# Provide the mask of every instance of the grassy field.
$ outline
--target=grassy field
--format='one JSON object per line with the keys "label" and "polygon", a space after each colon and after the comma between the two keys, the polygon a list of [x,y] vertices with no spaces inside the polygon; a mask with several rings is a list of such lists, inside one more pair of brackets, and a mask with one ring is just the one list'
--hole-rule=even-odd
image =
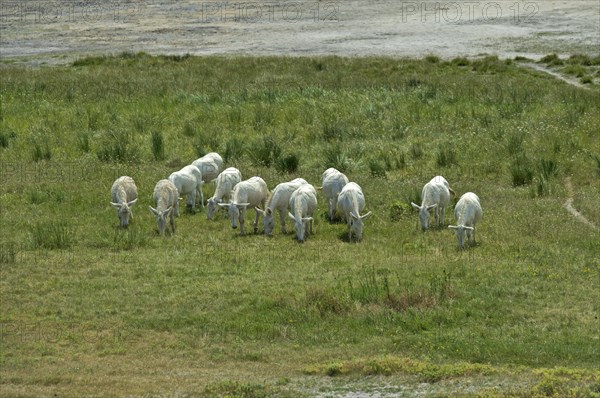
{"label": "grassy field", "polygon": [[[0,228],[0,396],[264,397],[341,396],[349,392],[444,396],[599,396],[600,233],[576,221],[562,206],[567,197],[563,179],[570,175],[575,191],[574,205],[587,219],[600,226],[597,204],[600,196],[599,88],[593,83],[585,91],[495,57],[468,60],[357,58],[154,57],[146,54],[124,54],[112,57],[85,58],[70,66],[33,68],[1,66],[0,161],[1,171]],[[361,185],[373,216],[367,220],[362,243],[347,242],[345,224],[327,222],[325,199],[320,195],[314,235],[301,245],[289,234],[239,236],[222,213],[209,222],[204,211],[181,213],[174,237],[159,237],[149,206],[155,182],[209,151],[217,151],[246,178],[260,174],[272,190],[277,183],[301,176],[318,187],[323,170],[335,166]],[[484,212],[476,246],[459,252],[453,233],[444,226],[422,233],[409,201],[418,201],[422,185],[438,174],[444,175],[459,195],[470,190],[479,194]],[[120,174],[134,177],[140,195],[129,230],[119,229],[115,210],[109,205],[111,184]],[[446,212],[446,225],[455,220],[450,205]],[[209,198],[215,185],[206,183],[203,194]]]}

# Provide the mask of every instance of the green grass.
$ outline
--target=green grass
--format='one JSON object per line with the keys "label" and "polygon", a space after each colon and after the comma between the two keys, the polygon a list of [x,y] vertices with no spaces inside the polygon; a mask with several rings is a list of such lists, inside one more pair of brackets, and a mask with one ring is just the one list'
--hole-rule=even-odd
{"label": "green grass", "polygon": [[[567,195],[561,182],[569,175],[576,191],[574,206],[597,225],[599,187],[597,84],[585,91],[539,75],[495,57],[466,60],[319,57],[315,58],[154,56],[130,54],[82,59],[71,66],[30,68],[7,65],[0,70],[2,105],[0,129],[8,145],[1,144],[0,239],[0,360],[3,396],[315,396],[317,391],[379,388],[384,385],[417,391],[425,380],[432,395],[518,396],[597,394],[599,284],[598,234],[577,221],[562,207]],[[150,210],[154,183],[208,151],[217,151],[246,178],[262,175],[271,190],[282,181],[301,176],[318,187],[326,167],[337,167],[362,186],[371,217],[366,220],[362,242],[347,242],[346,224],[327,221],[325,200],[319,191],[314,234],[301,245],[289,234],[237,236],[222,212],[209,222],[202,211],[177,217],[174,237],[159,237]],[[421,232],[410,200],[420,204],[421,187],[435,175],[444,175],[458,195],[471,190],[480,196],[485,214],[477,230],[478,245],[459,252],[453,233],[445,227]],[[111,183],[122,174],[133,176],[140,192],[128,230],[120,230],[116,210],[109,204]],[[446,208],[445,225],[454,222],[451,205]],[[213,193],[214,183],[203,185],[205,198]],[[537,187],[540,175],[549,183]]]}

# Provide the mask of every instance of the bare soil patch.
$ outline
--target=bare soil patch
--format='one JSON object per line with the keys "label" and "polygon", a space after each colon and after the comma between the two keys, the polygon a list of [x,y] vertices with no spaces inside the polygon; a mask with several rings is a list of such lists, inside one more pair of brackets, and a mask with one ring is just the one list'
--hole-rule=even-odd
{"label": "bare soil patch", "polygon": [[476,56],[484,53],[510,57],[518,55],[537,58],[550,52],[569,54],[576,52],[597,52],[600,3],[594,0],[551,1],[439,2],[425,2],[386,0],[375,2],[352,0],[343,2],[327,1],[252,1],[225,2],[217,1],[118,0],[114,2],[95,1],[75,2],[64,0],[45,2],[27,0],[23,1],[3,1],[0,8],[0,47],[3,60],[43,63],[65,63],[83,55],[108,54],[143,51],[155,54],[232,55],[317,55],[417,57],[432,53],[446,58],[458,56]]}

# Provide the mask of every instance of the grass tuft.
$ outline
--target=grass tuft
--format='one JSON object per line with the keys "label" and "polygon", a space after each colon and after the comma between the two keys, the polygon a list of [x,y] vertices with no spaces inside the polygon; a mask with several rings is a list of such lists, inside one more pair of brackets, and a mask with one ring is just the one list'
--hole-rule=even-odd
{"label": "grass tuft", "polygon": [[554,159],[540,159],[539,164],[539,171],[542,176],[547,179],[549,179],[555,177],[558,173],[558,168],[557,161]]}
{"label": "grass tuft", "polygon": [[182,129],[182,134],[187,137],[192,137],[196,136],[197,130],[195,124],[190,121],[186,121],[183,126]]}
{"label": "grass tuft", "polygon": [[151,148],[154,160],[158,161],[162,161],[165,157],[164,146],[164,140],[162,132],[157,130],[153,130],[151,134]]}
{"label": "grass tuft", "polygon": [[385,162],[377,158],[372,158],[368,160],[368,165],[370,172],[373,177],[382,178],[386,178],[386,166]]}
{"label": "grass tuft", "polygon": [[593,154],[592,157],[594,163],[596,167],[596,172],[599,177],[600,177],[600,154]]}
{"label": "grass tuft", "polygon": [[352,301],[362,304],[376,304],[393,310],[397,312],[403,312],[409,309],[425,309],[434,307],[440,305],[448,299],[456,297],[456,293],[452,287],[451,280],[451,274],[442,269],[442,275],[433,274],[430,278],[428,287],[423,287],[411,289],[407,289],[402,287],[398,284],[393,285],[387,275],[378,276],[374,267],[370,268],[365,268],[359,276],[353,278],[349,278],[347,294]]}
{"label": "grass tuft", "polygon": [[542,57],[538,63],[544,63],[548,65],[553,66],[563,65],[565,63],[564,62],[556,53],[552,53]]}
{"label": "grass tuft", "polygon": [[410,147],[409,152],[414,160],[417,160],[423,157],[424,153],[423,145],[420,143],[413,143]]}
{"label": "grass tuft", "polygon": [[33,144],[32,153],[32,157],[33,161],[37,162],[43,160],[51,160],[52,156],[52,151],[48,142],[47,139],[42,139],[43,142],[35,141]]}
{"label": "grass tuft", "polygon": [[259,166],[269,167],[272,165],[277,164],[281,156],[282,150],[275,137],[271,136],[262,136],[255,140],[252,146],[252,150],[248,153],[251,160],[254,165]]}
{"label": "grass tuft", "polygon": [[336,140],[341,141],[348,136],[345,125],[342,121],[336,119],[334,120],[328,120],[323,124],[322,129],[322,136],[323,140],[328,141]]}
{"label": "grass tuft", "polygon": [[30,227],[31,241],[34,248],[55,249],[66,249],[71,247],[75,242],[75,236],[74,229],[67,223],[63,221],[44,221],[35,223],[34,225]]}
{"label": "grass tuft", "polygon": [[291,153],[282,156],[276,161],[275,166],[278,171],[282,173],[295,173],[298,171],[300,160],[300,155],[295,153]]}
{"label": "grass tuft", "polygon": [[305,303],[306,307],[309,311],[312,310],[316,311],[320,317],[325,317],[329,315],[340,315],[345,314],[351,309],[351,302],[342,294],[319,287],[313,287],[306,290]]}
{"label": "grass tuft", "polygon": [[145,230],[137,226],[131,226],[125,230],[120,228],[115,230],[113,237],[112,246],[115,250],[129,250],[142,247],[146,247],[149,242],[149,237]]}
{"label": "grass tuft", "polygon": [[436,164],[440,167],[446,167],[457,164],[456,154],[453,148],[447,143],[442,143],[438,146],[438,150],[436,154]]}
{"label": "grass tuft", "polygon": [[84,153],[89,153],[91,149],[90,140],[90,135],[91,135],[88,131],[82,130],[80,130],[77,134],[77,140],[78,148]]}
{"label": "grass tuft", "polygon": [[566,62],[569,64],[582,65],[586,66],[590,66],[594,65],[594,60],[587,55],[585,54],[572,54]]}
{"label": "grass tuft", "polygon": [[272,396],[276,391],[263,384],[243,383],[235,381],[223,381],[223,382],[207,385],[204,390],[203,396],[209,398],[225,397],[232,398],[267,398]]}
{"label": "grass tuft", "polygon": [[328,168],[333,167],[342,172],[343,173],[348,173],[352,171],[354,167],[354,163],[345,150],[343,150],[336,146],[332,146],[327,148],[326,149],[324,155],[324,161],[323,165],[324,169]]}
{"label": "grass tuft", "polygon": [[432,383],[447,379],[477,375],[492,375],[499,371],[492,366],[483,364],[459,362],[452,364],[437,364],[427,361],[414,359],[410,358],[387,355],[387,356],[353,360],[342,362],[334,362],[319,366],[310,366],[304,369],[306,374],[314,375],[319,374],[331,376],[354,374],[352,375],[367,376],[379,375],[388,376],[398,374],[407,374],[417,376],[420,382]]}
{"label": "grass tuft", "polygon": [[100,145],[96,152],[98,159],[105,162],[135,162],[140,160],[140,155],[138,147],[135,145],[132,133],[122,129],[116,129],[118,130],[105,131],[101,139]]}
{"label": "grass tuft", "polygon": [[9,133],[8,133],[4,131],[0,131],[0,148],[7,148],[9,145],[9,140],[10,136]]}
{"label": "grass tuft", "polygon": [[470,65],[470,61],[465,57],[457,57],[453,59],[452,59],[451,63],[454,65],[459,66],[468,66]]}
{"label": "grass tuft", "polygon": [[430,54],[425,57],[425,61],[426,61],[429,63],[436,64],[440,62],[440,58],[438,56]]}
{"label": "grass tuft", "polygon": [[525,155],[519,155],[512,162],[510,167],[510,171],[512,179],[512,185],[516,187],[529,184],[532,181],[534,173],[531,163]]}
{"label": "grass tuft", "polygon": [[482,73],[494,73],[503,72],[507,70],[508,65],[500,60],[497,55],[491,55],[475,60],[471,64],[473,72],[474,71]]}
{"label": "grass tuft", "polygon": [[232,162],[239,161],[243,156],[246,150],[245,141],[239,137],[233,136],[226,142],[225,149],[223,157],[226,162]]}

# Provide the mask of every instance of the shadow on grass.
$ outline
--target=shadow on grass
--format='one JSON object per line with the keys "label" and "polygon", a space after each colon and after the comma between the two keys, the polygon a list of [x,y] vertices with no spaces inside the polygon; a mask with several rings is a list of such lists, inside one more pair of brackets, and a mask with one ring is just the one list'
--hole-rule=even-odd
{"label": "shadow on grass", "polygon": [[338,234],[338,239],[346,243],[359,243],[361,242],[357,240],[354,235],[352,235],[352,239],[349,238],[349,235],[347,230],[346,228],[343,232]]}
{"label": "shadow on grass", "polygon": [[320,213],[320,218],[324,220],[328,223],[332,225],[339,224],[345,224],[345,221],[341,216],[337,215],[332,219],[330,219],[327,211],[323,211],[325,212]]}

